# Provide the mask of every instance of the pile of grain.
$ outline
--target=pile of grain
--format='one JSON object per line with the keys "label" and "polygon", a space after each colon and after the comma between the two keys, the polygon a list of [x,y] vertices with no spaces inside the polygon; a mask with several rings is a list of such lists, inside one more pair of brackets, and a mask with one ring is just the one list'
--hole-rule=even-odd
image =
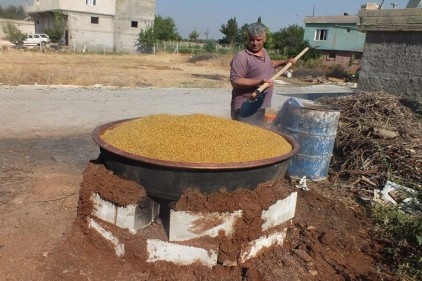
{"label": "pile of grain", "polygon": [[105,142],[123,151],[144,157],[168,161],[198,163],[226,163],[252,161],[271,158],[286,154],[292,150],[292,146],[281,136],[273,132],[258,127],[227,119],[201,114],[179,116],[163,114],[159,114],[120,123],[115,127],[105,131],[101,137]]}

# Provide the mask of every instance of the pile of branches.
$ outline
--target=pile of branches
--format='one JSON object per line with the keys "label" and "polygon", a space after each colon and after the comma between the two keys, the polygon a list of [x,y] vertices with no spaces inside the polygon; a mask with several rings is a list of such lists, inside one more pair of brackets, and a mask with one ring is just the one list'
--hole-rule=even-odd
{"label": "pile of branches", "polygon": [[379,188],[385,185],[387,180],[413,188],[419,189],[422,181],[422,120],[417,118],[414,112],[402,104],[399,97],[380,92],[363,92],[355,95],[331,98],[326,97],[318,100],[320,103],[330,105],[341,110],[338,128],[330,168],[330,174],[336,181],[340,180],[354,187]]}

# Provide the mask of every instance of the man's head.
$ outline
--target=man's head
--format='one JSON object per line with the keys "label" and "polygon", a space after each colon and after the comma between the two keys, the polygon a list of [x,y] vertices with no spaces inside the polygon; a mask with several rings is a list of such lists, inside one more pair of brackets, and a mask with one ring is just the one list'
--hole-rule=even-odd
{"label": "man's head", "polygon": [[262,49],[265,42],[266,36],[266,30],[265,26],[260,23],[253,23],[248,26],[247,31],[247,45],[249,50],[255,53],[257,53]]}

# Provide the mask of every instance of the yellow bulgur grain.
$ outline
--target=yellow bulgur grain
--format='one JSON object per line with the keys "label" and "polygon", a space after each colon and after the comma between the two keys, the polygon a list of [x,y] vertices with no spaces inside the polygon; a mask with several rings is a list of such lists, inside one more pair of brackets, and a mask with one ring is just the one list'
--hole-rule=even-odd
{"label": "yellow bulgur grain", "polygon": [[158,114],[123,122],[112,128],[105,131],[101,137],[105,142],[123,151],[145,157],[161,160],[178,162],[199,163],[226,163],[252,161],[271,158],[286,154],[292,150],[292,146],[281,136],[273,132],[258,127],[228,119],[202,114],[180,115]]}

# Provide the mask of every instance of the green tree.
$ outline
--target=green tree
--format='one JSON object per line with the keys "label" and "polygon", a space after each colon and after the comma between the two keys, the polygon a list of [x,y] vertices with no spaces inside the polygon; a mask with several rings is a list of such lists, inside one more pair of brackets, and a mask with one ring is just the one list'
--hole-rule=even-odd
{"label": "green tree", "polygon": [[226,25],[222,24],[220,29],[219,30],[223,35],[224,33],[224,38],[220,41],[223,43],[229,44],[230,47],[234,47],[235,43],[241,41],[241,35],[239,27],[238,29],[238,24],[236,20],[236,18],[230,18],[227,23]]}
{"label": "green tree", "polygon": [[300,48],[304,47],[305,43],[304,42],[304,28],[297,25],[291,25],[286,28],[283,28],[273,34],[274,47],[282,51],[284,56],[290,57],[293,55],[297,54]]}
{"label": "green tree", "polygon": [[22,20],[28,17],[28,15],[25,11],[23,7],[21,6],[16,7],[11,5],[4,9],[3,9],[1,5],[0,6],[0,18],[8,19],[21,20]]}
{"label": "green tree", "polygon": [[62,11],[57,10],[55,11],[54,12],[54,26],[51,28],[47,28],[46,27],[45,32],[50,38],[53,43],[57,43],[61,42],[64,36],[65,30],[67,25],[67,21],[66,17]]}
{"label": "green tree", "polygon": [[[282,51],[282,54],[286,57],[293,57],[295,56],[306,47],[309,47],[309,43],[304,38],[304,28],[297,25],[291,25],[286,28],[281,29],[277,32],[273,33],[274,47]],[[303,60],[318,58],[320,57],[320,51],[314,48],[310,48],[308,52],[303,56]]]}
{"label": "green tree", "polygon": [[189,34],[189,39],[192,41],[196,42],[200,35],[200,33],[199,33],[195,30],[193,31]]}
{"label": "green tree", "polygon": [[138,52],[143,53],[152,53],[153,51],[154,44],[156,43],[157,39],[154,27],[153,25],[148,25],[144,27],[146,28],[141,29],[137,39],[136,44],[138,48]]}
{"label": "green tree", "polygon": [[157,40],[166,41],[177,41],[181,40],[181,36],[178,33],[174,19],[173,19],[169,17],[164,18],[158,15],[156,15],[154,21],[153,29],[154,29],[155,36]]}
{"label": "green tree", "polygon": [[10,22],[6,22],[5,24],[2,24],[2,29],[6,37],[9,41],[18,45],[21,46],[23,45],[23,42],[26,38],[26,34],[24,33],[19,29],[18,29],[16,25]]}
{"label": "green tree", "polygon": [[205,42],[204,49],[205,51],[210,52],[215,52],[216,44],[217,43],[213,40],[206,40]]}

